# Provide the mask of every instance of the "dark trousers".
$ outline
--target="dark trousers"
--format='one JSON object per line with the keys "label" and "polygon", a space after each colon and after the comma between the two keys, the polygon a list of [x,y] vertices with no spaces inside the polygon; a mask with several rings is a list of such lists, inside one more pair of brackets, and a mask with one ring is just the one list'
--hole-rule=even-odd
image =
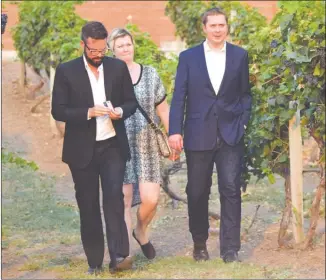
{"label": "dark trousers", "polygon": [[117,257],[125,257],[129,255],[129,245],[127,229],[124,218],[124,198],[122,188],[126,162],[121,155],[116,137],[106,140],[96,142],[93,157],[89,165],[83,169],[74,169],[71,165],[70,168],[75,185],[75,194],[80,213],[80,224],[82,244],[90,267],[95,268],[102,265],[104,256],[104,239],[99,197],[99,177],[101,181],[103,203],[103,210],[105,222],[108,247],[111,261],[115,263]]}
{"label": "dark trousers", "polygon": [[238,252],[240,248],[241,203],[240,177],[241,173],[241,164],[244,151],[244,145],[243,138],[236,146],[230,146],[224,142],[219,135],[215,148],[208,151],[192,151],[186,150],[187,170],[188,181],[186,190],[188,201],[189,227],[195,246],[204,246],[208,237],[209,220],[208,219],[208,203],[211,185],[212,185],[212,173],[215,162],[218,175],[218,186],[220,197],[221,210],[220,233],[220,255],[223,256],[227,251],[232,250]]}

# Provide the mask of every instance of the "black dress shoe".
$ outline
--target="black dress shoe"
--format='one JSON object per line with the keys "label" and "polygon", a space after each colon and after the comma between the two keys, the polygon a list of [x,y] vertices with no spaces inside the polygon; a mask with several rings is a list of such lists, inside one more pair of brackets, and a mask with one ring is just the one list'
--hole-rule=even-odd
{"label": "black dress shoe", "polygon": [[125,270],[128,270],[132,268],[132,258],[129,256],[124,258],[122,257],[117,258],[115,264],[111,261],[109,265],[109,271],[112,273]]}
{"label": "black dress shoe", "polygon": [[87,274],[92,275],[97,275],[101,273],[102,271],[103,273],[103,267],[101,266],[99,267],[93,268],[89,267],[87,273]]}
{"label": "black dress shoe", "polygon": [[207,249],[208,248],[197,248],[195,247],[193,251],[193,257],[195,261],[205,261],[209,260],[209,255]]}
{"label": "black dress shoe", "polygon": [[222,257],[222,258],[225,263],[236,262],[240,262],[238,255],[238,253],[234,251],[229,251],[225,253]]}
{"label": "black dress shoe", "polygon": [[154,259],[156,255],[156,252],[154,247],[150,241],[147,243],[143,245],[141,245],[141,244],[137,238],[135,234],[135,232],[133,229],[132,235],[137,242],[140,246],[142,250],[143,253],[147,259]]}

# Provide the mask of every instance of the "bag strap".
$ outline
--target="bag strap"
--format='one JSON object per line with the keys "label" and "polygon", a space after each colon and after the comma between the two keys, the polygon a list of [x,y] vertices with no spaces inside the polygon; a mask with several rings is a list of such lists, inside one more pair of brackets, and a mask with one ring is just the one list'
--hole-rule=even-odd
{"label": "bag strap", "polygon": [[138,102],[138,108],[139,110],[145,118],[149,124],[154,130],[159,129],[155,123],[153,122],[145,111],[139,104]]}

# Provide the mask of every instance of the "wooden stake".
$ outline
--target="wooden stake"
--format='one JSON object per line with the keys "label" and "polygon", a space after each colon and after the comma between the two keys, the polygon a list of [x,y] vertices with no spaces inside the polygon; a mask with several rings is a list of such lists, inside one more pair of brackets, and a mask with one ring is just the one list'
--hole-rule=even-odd
{"label": "wooden stake", "polygon": [[[302,160],[302,141],[300,121],[300,112],[298,109],[295,115],[289,122],[289,137],[290,159],[290,173],[291,189],[292,211],[293,234],[296,243],[300,243],[304,240],[303,219],[303,177],[302,173],[303,167]],[[296,102],[290,102],[290,108],[294,106]]]}
{"label": "wooden stake", "polygon": [[20,71],[19,88],[19,92],[23,95],[25,95],[26,76],[26,67],[25,62],[26,61],[22,60],[20,62]]}
{"label": "wooden stake", "polygon": [[[52,66],[50,69],[50,95],[51,99],[50,104],[50,124],[51,130],[54,136],[61,138],[64,135],[65,123],[54,120],[51,113],[52,105],[51,107],[52,101],[52,95],[54,80],[55,74],[55,70]],[[53,57],[51,54],[51,61]]]}

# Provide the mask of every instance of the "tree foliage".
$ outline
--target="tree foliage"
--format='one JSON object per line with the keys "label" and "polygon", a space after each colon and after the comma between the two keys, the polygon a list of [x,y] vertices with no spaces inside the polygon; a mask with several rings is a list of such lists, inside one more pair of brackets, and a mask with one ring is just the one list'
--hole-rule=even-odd
{"label": "tree foliage", "polygon": [[[324,154],[325,134],[325,26],[324,2],[314,1],[291,2],[285,1],[280,3],[280,9],[269,26],[259,30],[249,36],[249,42],[247,46],[251,59],[250,71],[253,84],[252,90],[254,99],[252,117],[246,136],[248,151],[248,159],[247,164],[252,167],[253,173],[261,177],[266,175],[273,181],[272,173],[277,173],[283,176],[289,173],[289,164],[288,125],[289,121],[294,115],[298,108],[301,113],[301,122],[304,135],[310,134],[324,143],[319,146]],[[292,109],[288,108],[291,101],[296,101],[298,105]]]}
{"label": "tree foliage", "polygon": [[[87,22],[75,13],[75,5],[83,1],[24,1],[19,4],[19,23],[14,27],[13,32],[14,43],[18,53],[19,57],[23,60],[38,73],[43,69],[49,72],[50,67],[56,67],[60,63],[70,60],[81,55],[80,42],[80,36],[81,28]],[[175,56],[168,58],[159,49],[150,37],[148,33],[141,31],[135,24],[129,24],[125,27],[132,33],[136,46],[135,60],[146,65],[150,65],[156,68],[164,84],[170,99],[174,84],[174,78],[177,60]]]}
{"label": "tree foliage", "polygon": [[266,18],[259,13],[256,9],[244,3],[241,3],[237,1],[185,1],[177,0],[179,1],[169,0],[165,10],[166,15],[168,15],[176,27],[176,34],[183,40],[184,40],[189,47],[201,43],[205,38],[202,29],[201,15],[207,10],[214,7],[219,7],[229,15],[230,37],[235,44],[246,45],[248,41],[249,34],[256,32],[257,30],[266,26],[267,24]]}
{"label": "tree foliage", "polygon": [[83,1],[23,1],[19,3],[19,23],[13,29],[13,34],[14,44],[20,58],[26,62],[30,66],[38,73],[43,69],[49,73],[50,66],[55,67],[60,63],[71,59],[79,55],[80,30],[82,26],[86,21],[79,17],[75,12],[75,5]]}

